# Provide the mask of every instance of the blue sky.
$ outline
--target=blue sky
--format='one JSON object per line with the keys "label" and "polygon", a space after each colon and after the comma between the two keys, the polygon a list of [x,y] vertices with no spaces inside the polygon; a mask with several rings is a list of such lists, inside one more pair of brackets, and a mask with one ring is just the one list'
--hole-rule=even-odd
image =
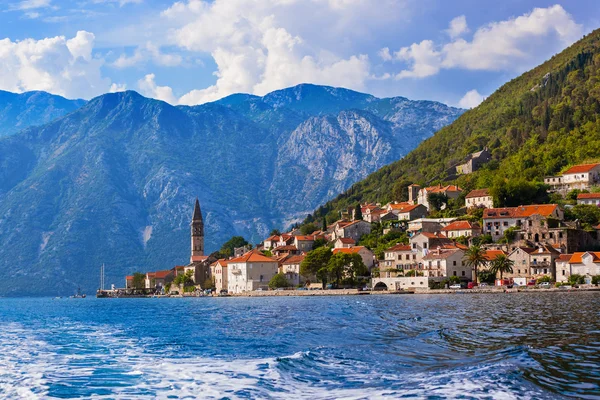
{"label": "blue sky", "polygon": [[44,90],[72,98],[90,98],[106,92],[128,89],[175,104],[201,104],[239,91],[261,95],[271,91],[304,82],[346,87],[380,96],[403,96],[413,99],[429,99],[471,108],[505,82],[540,63],[600,26],[600,10],[597,0],[548,1],[516,0],[491,1],[393,0],[185,0],[178,1],[144,0],[2,0],[0,7],[0,89],[12,91]]}

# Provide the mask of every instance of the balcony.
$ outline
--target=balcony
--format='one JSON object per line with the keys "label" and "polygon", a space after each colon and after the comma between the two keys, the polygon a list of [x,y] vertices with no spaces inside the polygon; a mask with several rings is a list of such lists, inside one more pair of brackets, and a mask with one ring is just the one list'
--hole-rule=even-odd
{"label": "balcony", "polygon": [[242,271],[241,273],[241,269],[232,269],[231,272],[232,274],[237,275],[241,275]]}

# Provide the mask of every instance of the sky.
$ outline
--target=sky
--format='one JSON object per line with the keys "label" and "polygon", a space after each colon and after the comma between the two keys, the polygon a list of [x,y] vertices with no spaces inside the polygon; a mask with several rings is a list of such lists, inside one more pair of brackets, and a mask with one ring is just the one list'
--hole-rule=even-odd
{"label": "sky", "polygon": [[473,108],[504,83],[542,62],[600,26],[600,8],[597,0],[542,1],[535,0],[180,0],[0,0],[0,89],[15,92],[42,90],[67,97],[89,99],[107,92],[130,90],[177,105],[194,105],[213,101],[234,93],[264,94],[301,83],[311,83],[348,88],[382,97],[402,96],[412,99],[435,100],[454,106]]}

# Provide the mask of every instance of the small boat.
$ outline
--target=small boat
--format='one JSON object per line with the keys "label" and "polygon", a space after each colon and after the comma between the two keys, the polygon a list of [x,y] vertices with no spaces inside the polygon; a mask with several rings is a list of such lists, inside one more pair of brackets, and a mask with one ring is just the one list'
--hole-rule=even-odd
{"label": "small boat", "polygon": [[74,295],[69,298],[86,298],[86,294],[82,294],[80,288],[78,288],[77,293]]}

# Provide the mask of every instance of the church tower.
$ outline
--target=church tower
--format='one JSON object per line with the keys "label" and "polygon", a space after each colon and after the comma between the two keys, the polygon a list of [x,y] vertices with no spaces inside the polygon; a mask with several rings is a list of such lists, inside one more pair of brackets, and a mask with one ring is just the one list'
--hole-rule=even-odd
{"label": "church tower", "polygon": [[192,218],[191,227],[191,262],[197,261],[196,257],[204,255],[204,227],[202,213],[200,208],[200,204],[198,199],[196,199]]}

